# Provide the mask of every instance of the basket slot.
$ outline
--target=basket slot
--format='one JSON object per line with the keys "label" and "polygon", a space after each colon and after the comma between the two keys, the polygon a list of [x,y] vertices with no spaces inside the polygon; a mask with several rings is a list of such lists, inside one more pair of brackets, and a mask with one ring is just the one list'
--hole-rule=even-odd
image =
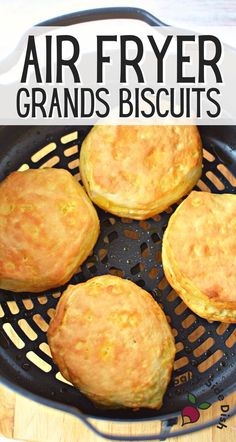
{"label": "basket slot", "polygon": [[6,323],[2,325],[2,327],[7,335],[8,337],[15,346],[19,349],[21,349],[25,347],[25,343],[24,342],[19,336],[16,332],[13,327],[10,323]]}
{"label": "basket slot", "polygon": [[115,218],[110,217],[110,218],[105,219],[102,223],[102,226],[108,228],[116,223],[116,222]]}
{"label": "basket slot", "polygon": [[213,346],[215,342],[213,338],[211,337],[207,338],[209,339],[204,340],[204,341],[201,345],[196,348],[195,348],[193,352],[194,356],[199,357],[205,352],[207,352],[207,350]]}
{"label": "basket slot", "polygon": [[5,314],[1,305],[0,306],[0,318],[4,317],[5,315]]}
{"label": "basket slot", "polygon": [[196,341],[204,334],[206,330],[204,329],[206,328],[201,325],[199,326],[194,330],[193,331],[189,336],[188,334],[188,340],[192,343]]}
{"label": "basket slot", "polygon": [[[56,292],[52,294],[53,298],[57,299],[58,298],[61,296],[61,292]],[[80,267],[78,271],[81,271],[81,269]]]}
{"label": "basket slot", "polygon": [[30,326],[28,322],[24,319],[20,319],[18,322],[18,323],[20,327],[27,337],[28,338],[32,341],[36,340],[38,336],[35,332]]}
{"label": "basket slot", "polygon": [[135,275],[143,271],[145,267],[143,263],[139,263],[137,264],[130,269],[131,274],[134,275]]}
{"label": "basket slot", "polygon": [[[52,369],[55,373],[57,369],[53,363],[51,354],[48,354],[39,347],[41,346],[39,346],[36,351],[37,352],[37,356],[39,356],[43,361],[47,363],[51,366],[52,366]],[[44,349],[45,351],[45,346]]]}
{"label": "basket slot", "polygon": [[24,171],[29,169],[29,165],[26,163],[22,164],[18,169],[18,171]]}
{"label": "basket slot", "polygon": [[68,163],[69,170],[70,169],[75,169],[77,168],[78,170],[79,166],[79,158],[77,158],[73,160]]}
{"label": "basket slot", "polygon": [[206,192],[211,192],[211,190],[210,189],[202,179],[200,179],[197,184],[198,189],[199,189]]}
{"label": "basket slot", "polygon": [[[163,274],[161,255],[162,237],[170,215],[183,200],[183,198],[164,212],[144,221],[139,221],[113,216],[98,209],[101,226],[101,234],[97,245],[86,261],[72,279],[72,283],[82,282],[97,274],[109,273],[130,279],[151,293],[164,311],[176,341],[176,352],[175,371],[165,397],[175,398],[168,403],[166,408],[165,401],[160,413],[179,412],[179,406],[185,404],[188,390],[196,394],[199,401],[209,374],[214,372],[215,380],[225,383],[225,389],[233,379],[228,377],[227,367],[233,359],[236,340],[236,332],[233,325],[208,322],[194,315],[171,288]],[[48,391],[53,391],[55,400],[61,400],[63,389],[67,390],[65,384],[71,385],[58,371],[52,360],[50,350],[46,340],[46,334],[50,320],[55,314],[55,307],[61,294],[60,288],[33,295],[27,294],[20,296],[2,293],[1,298],[0,313],[2,333],[9,341],[9,348],[5,351],[20,371],[27,351],[27,357],[32,363],[27,364],[30,368],[31,379],[41,378],[40,386],[37,387],[40,394],[48,395]],[[29,155],[26,148],[21,157],[16,157],[15,169],[26,170],[30,167],[62,167],[68,170],[79,180],[79,150],[87,131],[84,127],[78,130],[68,128],[69,133],[61,137],[63,133],[50,129],[50,136],[44,136],[37,152]],[[219,159],[205,148],[203,152],[204,164],[202,176],[197,185],[197,189],[220,193],[224,191],[235,192],[236,179]],[[96,415],[101,413],[78,391],[70,386],[66,401]],[[229,360],[224,370],[225,382],[221,381],[223,370],[219,374],[217,366],[223,366],[224,359],[218,363],[225,353]],[[119,410],[120,415],[133,419],[134,413],[127,410]],[[117,411],[109,411],[103,413],[116,416]],[[181,384],[181,389],[175,397],[176,387]],[[135,414],[135,416],[141,415],[142,409]],[[78,403],[78,395],[84,400]],[[7,175],[3,169],[2,176]],[[14,170],[13,162],[10,169]],[[30,390],[30,381],[27,386]]]}
{"label": "basket slot", "polygon": [[149,271],[148,276],[151,280],[153,280],[157,278],[159,271],[160,270],[156,267],[151,267],[153,268]]}
{"label": "basket slot", "polygon": [[167,299],[170,303],[171,302],[175,301],[178,297],[177,293],[172,289],[168,295],[167,294]]}
{"label": "basket slot", "polygon": [[122,217],[121,220],[122,223],[125,224],[129,224],[133,223],[133,220],[128,218]]}
{"label": "basket slot", "polygon": [[176,350],[177,353],[181,351],[182,349],[183,351],[184,346],[182,342],[180,341],[175,344]]}
{"label": "basket slot", "polygon": [[8,301],[7,304],[12,314],[18,314],[19,312],[19,308],[16,302],[14,301]]}
{"label": "basket slot", "polygon": [[57,372],[55,376],[56,379],[64,383],[72,386],[72,384],[64,378],[60,372]]}
{"label": "basket slot", "polygon": [[48,298],[46,296],[42,295],[43,296],[38,296],[37,298],[39,303],[42,304],[46,304],[48,302]]}
{"label": "basket slot", "polygon": [[185,197],[183,197],[179,199],[173,206],[175,208],[176,208],[184,201]]}
{"label": "basket slot", "polygon": [[220,181],[220,180],[212,171],[208,171],[207,173],[206,171],[206,175],[217,189],[219,190],[223,190],[225,187],[222,181]]}
{"label": "basket slot", "polygon": [[223,354],[222,350],[218,349],[208,358],[202,362],[198,365],[198,370],[201,374],[210,368],[211,368],[222,358]]}
{"label": "basket slot", "polygon": [[27,359],[35,365],[41,370],[45,372],[50,372],[52,368],[52,366],[40,357],[34,352],[32,351],[30,351],[26,353],[26,355]]}
{"label": "basket slot", "polygon": [[0,295],[2,295],[1,302],[1,306],[4,313],[4,317],[6,314],[7,318],[9,315],[9,318],[12,314],[8,304],[9,304],[9,301],[5,301],[9,298],[6,295],[2,294]]}
{"label": "basket slot", "polygon": [[104,262],[104,264],[108,262],[108,250],[104,248],[100,248],[102,249],[99,249],[98,254],[99,259],[103,264]]}
{"label": "basket slot", "polygon": [[193,375],[191,370],[188,370],[179,374],[175,373],[174,380],[174,385],[177,386],[181,386],[179,385],[184,384],[192,379]]}
{"label": "basket slot", "polygon": [[22,302],[26,309],[29,310],[33,309],[34,307],[33,301],[29,298],[30,299],[22,299]]}
{"label": "basket slot", "polygon": [[235,345],[236,341],[236,329],[234,329],[234,330],[230,336],[229,336],[225,342],[225,343],[228,348],[232,348]]}
{"label": "basket slot", "polygon": [[60,140],[62,144],[67,144],[78,139],[78,132],[76,131],[69,133],[63,136],[62,136]]}
{"label": "basket slot", "polygon": [[112,231],[114,232],[111,232],[107,235],[105,236],[103,240],[105,244],[109,244],[118,238],[118,233],[116,231]]}
{"label": "basket slot", "polygon": [[191,314],[185,318],[182,322],[182,325],[185,329],[190,327],[196,320],[196,316],[195,316]]}
{"label": "basket slot", "polygon": [[122,270],[118,268],[114,267],[110,267],[109,270],[109,274],[114,275],[112,276],[117,276],[123,278],[124,278],[125,274],[126,273]]}
{"label": "basket slot", "polygon": [[207,174],[208,172],[210,173],[211,171],[205,171],[204,176],[202,177],[202,181],[203,180],[205,185],[208,187],[209,191],[209,192],[220,193],[221,193],[221,190],[217,189],[216,185],[214,184],[213,183],[211,180],[214,175],[210,174],[211,179],[209,178],[208,178]]}
{"label": "basket slot", "polygon": [[139,238],[139,233],[136,231],[129,229],[125,229],[124,231],[124,235],[128,238],[134,240],[138,240]]}
{"label": "basket slot", "polygon": [[158,288],[161,290],[163,290],[169,285],[165,277],[158,283]]}
{"label": "basket slot", "polygon": [[222,164],[218,164],[217,167],[217,168],[225,178],[230,184],[232,187],[236,187],[236,177],[234,177],[232,173]]}
{"label": "basket slot", "polygon": [[212,162],[215,161],[215,157],[205,148],[203,150],[203,156],[208,162]]}
{"label": "basket slot", "polygon": [[189,361],[189,359],[185,356],[184,356],[179,359],[177,359],[174,363],[174,369],[175,371],[182,368],[183,367],[187,365],[188,365]]}
{"label": "basket slot", "polygon": [[116,231],[112,231],[112,232],[108,234],[108,239],[109,243],[110,243],[117,239],[118,237],[118,233]]}
{"label": "basket slot", "polygon": [[65,149],[64,152],[63,152],[66,157],[70,157],[76,155],[78,155],[78,145],[74,145],[70,147]]}
{"label": "basket slot", "polygon": [[155,254],[155,258],[157,263],[162,263],[162,255],[161,250],[158,250]]}
{"label": "basket slot", "polygon": [[40,168],[49,168],[54,166],[60,162],[60,158],[57,156],[55,156],[51,158],[47,161],[41,165],[40,164]]}
{"label": "basket slot", "polygon": [[48,324],[43,318],[40,314],[35,314],[33,317],[33,319],[37,326],[44,332],[46,332],[48,328]]}
{"label": "basket slot", "polygon": [[[171,317],[168,315],[166,315],[167,322],[168,322],[170,326],[171,324]],[[162,304],[159,304],[162,309],[163,309],[163,308]]]}
{"label": "basket slot", "polygon": [[165,213],[169,214],[173,213],[173,207],[169,206],[171,207],[168,207],[165,211]]}
{"label": "basket slot", "polygon": [[[224,186],[225,188],[224,193],[232,192],[232,187],[228,180],[227,181],[226,177],[221,174],[219,170],[215,168],[214,171],[215,176],[217,177]],[[218,193],[222,193],[221,191]]]}
{"label": "basket slot", "polygon": [[148,221],[143,220],[139,222],[139,225],[143,230],[148,231],[151,227],[150,223],[146,222]]}
{"label": "basket slot", "polygon": [[176,310],[174,310],[177,315],[181,315],[188,307],[187,306],[184,302],[180,302],[175,309]]}
{"label": "basket slot", "polygon": [[46,342],[42,342],[41,344],[40,342],[39,349],[49,357],[52,358],[51,352],[49,346]]}
{"label": "basket slot", "polygon": [[135,281],[134,280],[135,284],[136,284],[142,288],[146,288],[145,287],[146,284],[144,280],[140,279]]}
{"label": "basket slot", "polygon": [[47,314],[51,320],[55,315],[55,308],[50,308],[47,310]]}
{"label": "basket slot", "polygon": [[79,172],[76,172],[76,168],[73,172],[73,169],[71,172],[75,179],[83,185],[81,182],[81,176]]}
{"label": "basket slot", "polygon": [[223,335],[225,333],[229,326],[229,324],[225,323],[220,323],[216,330],[217,334],[219,335]]}
{"label": "basket slot", "polygon": [[33,155],[31,157],[32,162],[36,163],[49,154],[55,150],[57,146],[56,143],[52,142],[45,146],[41,149],[39,150]]}

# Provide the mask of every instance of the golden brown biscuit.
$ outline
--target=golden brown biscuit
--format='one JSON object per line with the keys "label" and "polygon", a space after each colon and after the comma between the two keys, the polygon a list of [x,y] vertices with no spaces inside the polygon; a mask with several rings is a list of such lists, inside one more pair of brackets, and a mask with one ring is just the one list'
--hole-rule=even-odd
{"label": "golden brown biscuit", "polygon": [[117,215],[137,219],[145,219],[163,211],[192,189],[200,177],[202,168],[202,148],[199,134],[196,126],[95,126],[89,133],[83,143],[80,156],[80,171],[84,185],[92,201],[105,210]]}
{"label": "golden brown biscuit", "polygon": [[54,287],[60,286],[69,280],[89,254],[94,246],[99,232],[99,222],[96,212],[84,190],[70,173],[64,169],[46,169],[28,170],[24,172],[15,172],[9,175],[0,185],[0,288],[20,292],[24,291],[39,292]]}
{"label": "golden brown biscuit", "polygon": [[228,194],[215,194],[193,191],[178,208],[171,217],[164,235],[162,254],[163,265],[166,276],[169,282],[190,309],[200,316],[209,320],[215,320],[228,323],[236,321],[236,195]]}
{"label": "golden brown biscuit", "polygon": [[163,397],[170,379],[175,353],[174,339],[163,311],[148,293],[130,281],[114,276],[106,275],[97,277],[75,286],[69,286],[62,296],[58,304],[55,315],[50,324],[48,331],[48,340],[53,357],[63,376],[77,387],[94,402],[112,408],[126,407],[137,408],[142,407],[161,408]]}

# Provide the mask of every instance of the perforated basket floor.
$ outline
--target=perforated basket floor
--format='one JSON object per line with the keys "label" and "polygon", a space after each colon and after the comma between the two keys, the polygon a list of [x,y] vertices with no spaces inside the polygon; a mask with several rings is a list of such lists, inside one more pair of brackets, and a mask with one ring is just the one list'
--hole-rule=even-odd
{"label": "perforated basket floor", "polygon": [[[162,237],[170,216],[177,206],[175,205],[168,210],[146,221],[134,221],[115,217],[98,209],[101,225],[101,233],[93,253],[82,266],[81,271],[72,278],[71,283],[79,283],[97,275],[109,273],[128,278],[151,293],[156,301],[163,307],[173,330],[176,342],[177,352],[172,379],[165,396],[164,404],[160,411],[148,410],[131,411],[127,409],[112,411],[97,408],[77,390],[63,379],[52,361],[46,338],[46,331],[63,288],[37,295],[26,294],[22,295],[2,291],[0,295],[0,374],[4,379],[44,398],[75,406],[87,415],[120,419],[140,419],[157,416],[166,416],[180,411],[187,403],[187,394],[190,390],[201,401],[215,402],[214,392],[205,384],[210,380],[218,383],[225,392],[235,390],[236,380],[235,352],[236,348],[236,330],[234,325],[221,324],[217,322],[211,323],[198,317],[189,310],[168,284],[164,276],[161,259]],[[0,129],[0,180],[16,169],[22,170],[41,167],[61,167],[66,168],[79,179],[79,149],[84,138],[91,128],[85,127],[70,128],[48,127],[10,127]],[[202,177],[196,188],[206,191],[234,193],[236,189],[236,180],[232,174],[236,169],[236,150],[233,144],[236,137],[236,128],[201,128],[204,150],[204,164]]]}

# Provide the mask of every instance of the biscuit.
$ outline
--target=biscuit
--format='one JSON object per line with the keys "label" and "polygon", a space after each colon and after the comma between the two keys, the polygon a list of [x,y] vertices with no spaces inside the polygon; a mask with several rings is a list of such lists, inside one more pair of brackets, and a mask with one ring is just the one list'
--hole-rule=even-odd
{"label": "biscuit", "polygon": [[17,292],[40,292],[53,287],[57,287],[67,282],[87,257],[95,245],[99,231],[99,222],[96,211],[84,190],[72,175],[67,170],[51,168],[46,169],[32,169],[22,172],[12,172],[0,185],[0,288]]}
{"label": "biscuit", "polygon": [[85,187],[92,201],[103,209],[116,215],[129,218],[140,219],[145,219],[163,211],[191,190],[199,179],[202,169],[202,147],[198,129],[194,126],[94,126],[83,142],[80,155],[80,172]]}
{"label": "biscuit", "polygon": [[55,315],[50,323],[47,335],[49,344],[53,359],[58,366],[63,376],[77,387],[95,403],[111,408],[129,407],[134,408],[145,407],[157,409],[161,407],[164,393],[170,380],[175,354],[174,339],[163,311],[148,293],[130,281],[109,275],[96,277],[80,284],[74,286],[70,285],[63,294],[57,306]]}
{"label": "biscuit", "polygon": [[189,308],[198,315],[212,321],[220,321],[228,323],[236,323],[236,195],[230,194],[216,194],[193,191],[182,203],[170,218],[167,228],[164,234],[162,254],[163,265],[166,277],[169,282]]}

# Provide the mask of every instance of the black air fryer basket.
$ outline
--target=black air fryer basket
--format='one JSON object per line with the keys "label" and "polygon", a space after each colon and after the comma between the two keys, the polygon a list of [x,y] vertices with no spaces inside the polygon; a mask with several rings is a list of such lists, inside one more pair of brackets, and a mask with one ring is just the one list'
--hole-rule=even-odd
{"label": "black air fryer basket", "polygon": [[[98,434],[111,440],[154,440],[186,433],[212,425],[212,420],[196,426],[189,425],[181,430],[173,428],[184,407],[189,404],[187,393],[191,392],[197,399],[198,403],[207,402],[213,404],[217,399],[215,392],[209,385],[215,383],[224,392],[224,396],[233,392],[236,388],[236,368],[235,364],[236,336],[235,326],[216,322],[210,323],[192,313],[170,287],[164,276],[161,258],[162,237],[170,216],[176,208],[176,204],[163,213],[145,221],[139,221],[122,219],[98,209],[101,226],[101,232],[93,253],[82,266],[81,271],[72,278],[70,283],[77,284],[95,276],[109,273],[128,278],[152,294],[154,299],[162,306],[169,320],[175,336],[177,351],[173,374],[164,399],[164,404],[160,410],[141,409],[134,411],[129,409],[109,410],[98,408],[79,391],[65,381],[52,361],[46,337],[46,331],[63,287],[37,295],[28,293],[22,295],[1,291],[0,296],[0,378],[1,382],[19,392],[39,402],[71,413],[81,419]],[[0,180],[4,179],[10,172],[30,168],[49,167],[66,168],[79,179],[79,153],[82,142],[91,128],[83,126],[52,127],[42,126],[14,127],[0,127]],[[220,193],[236,193],[236,126],[220,127],[200,127],[204,152],[203,171],[202,176],[195,189]],[[99,432],[87,418],[92,418],[120,421],[161,420],[161,434],[134,437],[107,435]],[[48,21],[42,24],[47,26],[66,25],[103,18],[136,18],[155,26],[163,24],[145,11],[131,8],[112,8],[73,14]],[[236,408],[230,410],[231,415],[236,412]]]}

